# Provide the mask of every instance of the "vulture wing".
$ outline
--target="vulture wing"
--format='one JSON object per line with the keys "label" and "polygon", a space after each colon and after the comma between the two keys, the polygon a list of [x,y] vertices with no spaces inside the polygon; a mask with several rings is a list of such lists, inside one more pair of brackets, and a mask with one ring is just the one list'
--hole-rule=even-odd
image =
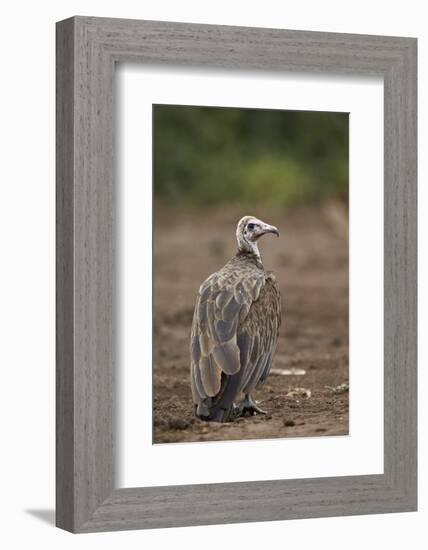
{"label": "vulture wing", "polygon": [[196,303],[191,334],[191,382],[193,399],[197,406],[197,415],[212,418],[214,409],[227,415],[237,394],[241,391],[254,388],[262,377],[266,378],[272,361],[272,356],[276,343],[280,320],[279,291],[273,276],[266,274],[263,270],[227,264],[221,271],[214,274],[201,285]]}
{"label": "vulture wing", "polygon": [[261,289],[259,297],[252,305],[240,329],[240,334],[238,338],[249,342],[248,349],[248,354],[251,347],[251,353],[243,364],[245,372],[240,387],[244,393],[251,393],[254,388],[265,381],[271,368],[273,355],[275,350],[281,321],[281,305],[279,288],[273,274],[269,274],[266,278],[265,283]]}

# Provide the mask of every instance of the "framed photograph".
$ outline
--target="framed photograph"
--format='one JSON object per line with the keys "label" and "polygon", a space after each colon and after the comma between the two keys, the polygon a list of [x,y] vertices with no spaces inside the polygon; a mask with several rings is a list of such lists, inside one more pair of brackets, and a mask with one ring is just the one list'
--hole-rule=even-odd
{"label": "framed photograph", "polygon": [[84,17],[75,17],[57,23],[57,525],[71,533],[410,511],[417,507],[416,238],[416,39]]}
{"label": "framed photograph", "polygon": [[[154,330],[153,443],[162,443],[349,435],[348,395],[348,158],[349,114],[345,112],[300,111],[158,104],[153,106],[154,203],[153,276],[154,293],[153,302]],[[138,87],[138,76],[126,70],[126,86]],[[233,369],[233,351],[240,351],[235,374],[226,372]],[[221,98],[216,85],[209,78],[217,100]],[[303,84],[298,82],[294,87],[301,97]],[[287,82],[289,102],[292,85]],[[141,386],[142,382],[133,381],[133,387]],[[256,211],[260,218],[247,214]],[[236,82],[234,92],[241,88]]]}

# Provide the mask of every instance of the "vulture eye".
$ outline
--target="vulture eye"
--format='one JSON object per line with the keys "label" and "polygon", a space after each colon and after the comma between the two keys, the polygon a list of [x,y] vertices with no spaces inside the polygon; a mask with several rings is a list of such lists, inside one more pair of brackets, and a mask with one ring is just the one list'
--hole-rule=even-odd
{"label": "vulture eye", "polygon": [[255,224],[253,223],[251,223],[247,225],[247,227],[249,230],[253,230],[255,226]]}

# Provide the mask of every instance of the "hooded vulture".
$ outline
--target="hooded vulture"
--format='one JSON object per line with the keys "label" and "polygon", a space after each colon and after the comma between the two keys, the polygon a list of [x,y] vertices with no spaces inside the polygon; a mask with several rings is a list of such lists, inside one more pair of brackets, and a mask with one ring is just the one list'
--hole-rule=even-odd
{"label": "hooded vulture", "polygon": [[251,415],[265,413],[250,396],[254,389],[265,381],[270,371],[277,341],[281,319],[281,305],[279,288],[274,275],[264,269],[258,249],[258,239],[268,233],[280,236],[277,228],[251,216],[245,216],[238,223],[236,233],[239,248],[236,255],[222,268],[208,277],[200,286],[194,312],[190,341],[191,385],[195,416],[206,421],[227,422],[247,413]]}

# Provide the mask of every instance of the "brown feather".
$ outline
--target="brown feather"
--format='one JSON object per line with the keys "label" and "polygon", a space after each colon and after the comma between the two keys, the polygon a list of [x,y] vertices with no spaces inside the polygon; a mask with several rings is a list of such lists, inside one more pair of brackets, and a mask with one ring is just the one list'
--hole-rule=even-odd
{"label": "brown feather", "polygon": [[219,392],[221,383],[221,370],[216,364],[211,355],[207,357],[201,357],[199,364],[199,366],[202,384],[206,394],[212,397],[216,395]]}
{"label": "brown feather", "polygon": [[238,346],[231,340],[223,344],[218,345],[213,348],[212,354],[216,362],[224,373],[232,375],[239,371],[240,367],[240,354]]}

